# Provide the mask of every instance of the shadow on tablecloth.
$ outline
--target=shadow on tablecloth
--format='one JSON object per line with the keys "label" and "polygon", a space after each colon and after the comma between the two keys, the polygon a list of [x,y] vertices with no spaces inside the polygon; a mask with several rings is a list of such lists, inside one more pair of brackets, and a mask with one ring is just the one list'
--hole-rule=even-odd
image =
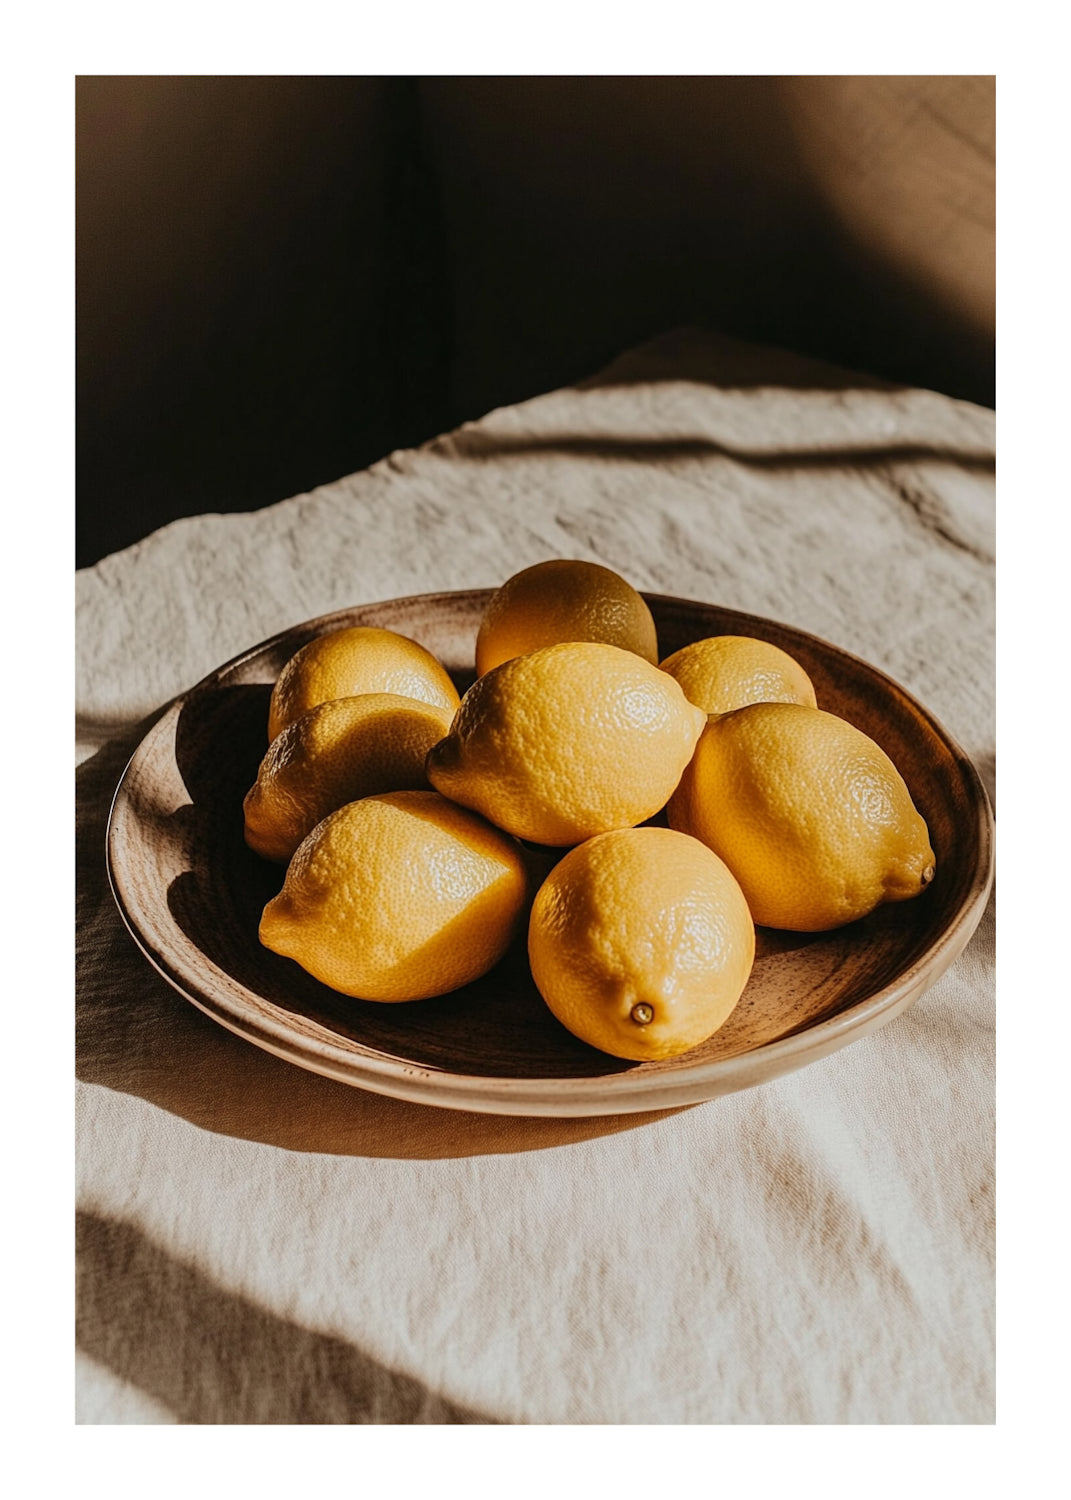
{"label": "shadow on tablecloth", "polygon": [[390,1370],[349,1342],[289,1323],[243,1297],[226,1292],[197,1269],[170,1255],[131,1225],[81,1211],[76,1218],[77,1288],[77,1345],[81,1351],[164,1406],[182,1424],[248,1425],[253,1424],[494,1424],[496,1419],[456,1406],[409,1376]]}
{"label": "shadow on tablecloth", "polygon": [[106,822],[115,788],[128,760],[149,728],[165,710],[161,709],[104,746],[76,770],[77,841],[76,846],[76,1069],[81,1081],[133,1095],[215,1133],[303,1152],[429,1160],[545,1149],[640,1127],[668,1112],[575,1119],[518,1118],[471,1114],[409,1103],[337,1083],[275,1058],[220,1026],[177,993],[148,962],[127,931],[110,891],[105,861]]}
{"label": "shadow on tablecloth", "polygon": [[646,461],[653,465],[676,460],[719,456],[750,467],[789,470],[880,467],[914,463],[947,464],[970,472],[991,473],[995,471],[994,453],[978,446],[907,442],[856,443],[849,447],[830,445],[752,448],[704,437],[659,438],[609,432],[509,435],[472,428],[448,435],[432,445],[469,458],[489,459],[494,457],[550,453],[565,454],[607,463]]}

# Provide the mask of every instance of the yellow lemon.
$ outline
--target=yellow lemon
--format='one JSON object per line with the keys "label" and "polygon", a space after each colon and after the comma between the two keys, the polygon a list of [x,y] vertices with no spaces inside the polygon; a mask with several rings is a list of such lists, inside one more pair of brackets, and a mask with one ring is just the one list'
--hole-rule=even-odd
{"label": "yellow lemon", "polygon": [[741,885],[757,924],[805,932],[831,929],[860,918],[882,903],[916,896],[935,876],[935,860],[927,829],[900,774],[884,751],[862,731],[832,713],[796,704],[761,703],[711,718],[667,811],[669,825],[699,838],[725,861]]}
{"label": "yellow lemon", "polygon": [[689,700],[710,714],[727,712],[754,702],[792,702],[817,707],[812,681],[795,659],[771,643],[748,637],[727,635],[708,638],[690,643],[664,660],[660,666],[679,682]]}
{"label": "yellow lemon", "polygon": [[751,973],[755,952],[755,928],[741,889],[723,861],[696,840],[668,829],[648,827],[605,833],[570,851],[554,868],[536,895],[529,922],[529,956],[532,976],[548,1006],[565,1027],[586,1042],[614,1056],[641,1061],[670,1057],[696,1046],[720,1028],[735,1007]]}
{"label": "yellow lemon", "polygon": [[434,656],[417,642],[391,631],[375,627],[351,627],[320,636],[303,646],[284,666],[271,695],[268,730],[269,741],[312,708],[323,702],[369,693],[392,693],[456,710],[460,697],[446,670]]}
{"label": "yellow lemon", "polygon": [[244,799],[245,842],[265,858],[287,863],[300,843],[320,820],[346,803],[381,792],[428,788],[424,768],[427,752],[447,733],[453,716],[449,708],[391,694],[373,693],[318,704],[276,736],[262,761],[256,782]]}
{"label": "yellow lemon", "polygon": [[512,658],[546,646],[569,641],[604,642],[634,652],[655,665],[658,659],[656,629],[648,606],[638,592],[615,571],[600,565],[579,560],[551,559],[522,570],[506,581],[493,595],[482,618],[476,644],[476,668],[478,676]]}
{"label": "yellow lemon", "polygon": [[642,823],[661,809],[676,786],[707,720],[702,710],[689,703],[673,678],[631,652],[605,643],[561,643],[511,659],[476,680],[465,695],[449,733],[428,755],[427,772],[430,783],[449,798],[476,810],[515,836],[551,846],[573,845],[595,834]]}
{"label": "yellow lemon", "polygon": [[399,1002],[446,993],[480,977],[498,962],[523,923],[528,885],[522,849],[500,830],[429,790],[382,794],[349,803],[324,819],[299,846],[288,868],[282,892],[264,907],[260,925],[260,942],[275,952],[291,958],[324,984],[347,995],[371,1001]]}

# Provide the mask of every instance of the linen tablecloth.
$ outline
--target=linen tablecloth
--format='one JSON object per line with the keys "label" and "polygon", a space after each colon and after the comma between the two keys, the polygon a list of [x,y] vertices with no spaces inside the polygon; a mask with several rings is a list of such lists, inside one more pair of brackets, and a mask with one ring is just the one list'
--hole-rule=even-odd
{"label": "linen tablecloth", "polygon": [[126,760],[161,707],[231,655],[298,621],[356,603],[427,591],[494,586],[522,567],[553,555],[595,559],[643,589],[718,603],[805,628],[873,662],[918,695],[973,758],[993,792],[993,413],[938,394],[889,386],[782,353],[683,329],[628,354],[594,379],[503,410],[363,472],[255,513],[185,518],[78,575],[78,1421],[82,1423],[991,1424],[993,1413],[993,903],[963,955],[911,1009],[875,1034],[778,1081],[677,1112],[596,1120],[510,1119],[420,1107],[333,1083],[273,1058],[214,1024],[157,976],[127,934],[109,893],[103,851],[108,805]]}

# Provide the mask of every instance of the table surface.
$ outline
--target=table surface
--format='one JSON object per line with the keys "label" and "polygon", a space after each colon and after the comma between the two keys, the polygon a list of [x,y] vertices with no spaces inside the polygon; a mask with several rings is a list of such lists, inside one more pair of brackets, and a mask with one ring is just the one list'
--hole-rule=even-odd
{"label": "table surface", "polygon": [[78,1421],[85,1424],[412,1423],[605,1424],[976,1424],[993,1422],[993,901],[962,957],[910,1010],[877,1033],[789,1077],[680,1111],[605,1119],[512,1119],[427,1108],[352,1089],[285,1064],[216,1026],[159,978],[128,936],[109,893],[103,851],[109,803],[128,756],[166,704],[231,655],[299,621],[357,603],[441,589],[488,587],[546,556],[586,557],[615,568],[641,589],[721,604],[803,627],[872,662],[920,697],[973,759],[994,796],[993,412],[931,392],[896,388],[777,351],[683,329],[627,354],[592,380],[504,409],[361,473],[255,513],[187,518],[77,574]]}

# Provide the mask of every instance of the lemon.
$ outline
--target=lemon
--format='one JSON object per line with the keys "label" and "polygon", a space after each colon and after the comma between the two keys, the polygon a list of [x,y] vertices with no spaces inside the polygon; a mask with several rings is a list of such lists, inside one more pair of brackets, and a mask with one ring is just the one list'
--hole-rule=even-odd
{"label": "lemon", "polygon": [[507,580],[492,596],[480,624],[476,648],[476,668],[478,676],[512,658],[546,646],[569,641],[591,641],[611,644],[634,652],[655,665],[658,659],[656,629],[650,610],[640,594],[616,572],[598,564],[577,560],[551,559],[522,570]]}
{"label": "lemon", "polygon": [[428,650],[409,638],[382,628],[361,626],[338,630],[309,641],[284,665],[270,697],[268,733],[270,740],[312,708],[324,702],[367,693],[386,692],[456,709],[460,698],[445,668]]}
{"label": "lemon", "polygon": [[679,682],[688,699],[709,713],[722,713],[756,702],[793,702],[817,707],[813,684],[799,663],[787,653],[770,643],[755,638],[727,635],[703,639],[687,645],[664,660],[660,666]]}
{"label": "lemon", "polygon": [[391,694],[373,693],[318,704],[274,738],[259,768],[257,780],[244,799],[245,842],[265,858],[287,863],[304,837],[323,818],[349,801],[388,791],[429,788],[423,768],[429,749],[447,733],[453,716],[449,708]]}
{"label": "lemon", "polygon": [[935,859],[925,823],[893,762],[871,738],[843,719],[825,711],[796,704],[761,703],[711,718],[666,813],[671,827],[695,835],[723,859],[739,881],[757,924],[806,932],[831,929],[860,918],[883,902],[906,900],[918,894],[934,877]]}
{"label": "lemon", "polygon": [[723,861],[695,839],[669,829],[648,827],[609,832],[587,841],[563,856],[539,889],[531,911],[528,944],[532,977],[550,1009],[566,1028],[586,1042],[614,1056],[640,1061],[671,1057],[696,1046],[718,1030],[735,1007],[751,973],[755,952],[755,928],[741,889]]}
{"label": "lemon", "polygon": [[289,865],[282,891],[264,909],[259,927],[261,942],[272,951],[291,958],[329,987],[359,999],[390,1002],[420,999],[448,992],[480,977],[500,959],[522,924],[527,902],[527,878],[522,850],[513,840],[478,817],[431,791],[406,791],[373,796],[347,804],[320,822],[300,845]]}
{"label": "lemon", "polygon": [[551,846],[572,845],[599,833],[644,822],[664,806],[687,764],[707,719],[702,710],[689,703],[675,680],[632,652],[605,643],[560,643],[509,660],[476,680],[464,697],[448,736],[430,751],[427,764],[428,779],[435,788],[518,837]]}

